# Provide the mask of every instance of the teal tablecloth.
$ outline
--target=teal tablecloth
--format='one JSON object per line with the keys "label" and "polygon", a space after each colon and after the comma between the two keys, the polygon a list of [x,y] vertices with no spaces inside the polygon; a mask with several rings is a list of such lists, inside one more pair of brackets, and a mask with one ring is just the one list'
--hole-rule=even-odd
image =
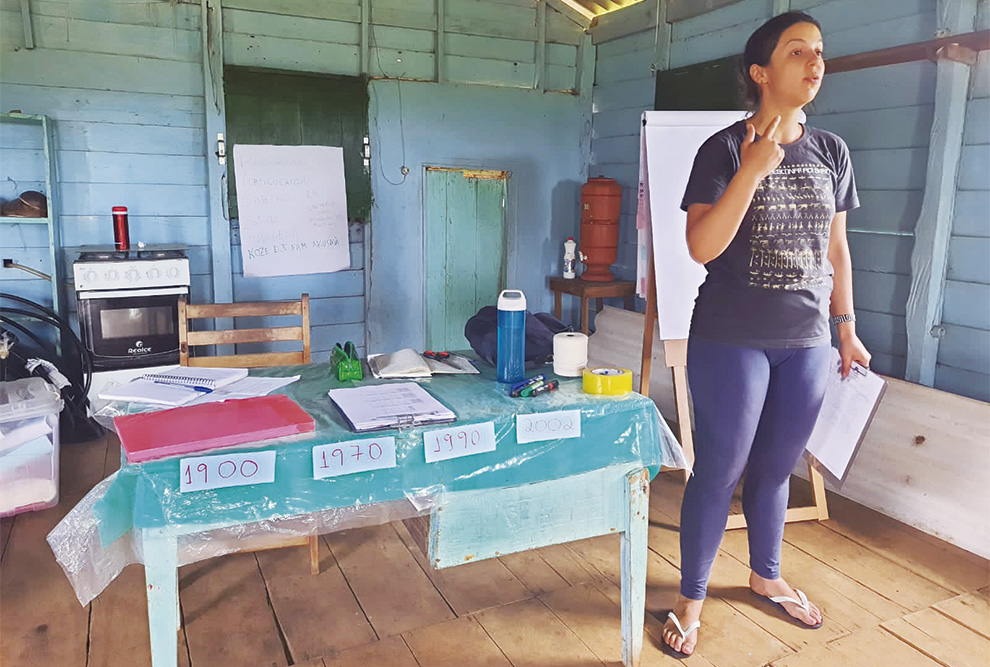
{"label": "teal tablecloth", "polygon": [[[277,450],[275,483],[180,494],[178,458],[126,465],[98,485],[49,536],[51,546],[84,603],[99,593],[128,562],[141,562],[139,532],[146,529],[167,529],[183,533],[248,526],[285,533],[310,534],[394,518],[375,511],[375,507],[411,506],[407,513],[428,511],[440,493],[506,487],[567,477],[617,464],[649,468],[653,477],[661,466],[684,467],[682,451],[651,400],[635,393],[618,398],[583,394],[580,379],[562,379],[558,391],[528,399],[510,399],[505,386],[497,384],[490,369],[479,375],[440,375],[421,384],[456,413],[458,425],[494,421],[496,450],[436,463],[425,462],[423,433],[449,424],[383,432],[396,437],[396,468],[317,480],[313,476],[313,446],[372,436],[353,433],[327,395],[328,389],[359,384],[351,381],[339,383],[323,364],[255,370],[256,375],[300,375],[302,379],[282,389],[316,420],[315,433],[266,442],[260,448]],[[581,437],[519,444],[516,439],[516,414],[580,409]],[[148,410],[146,406],[112,405],[120,414]],[[237,452],[259,449],[258,445],[223,450]],[[198,560],[195,550],[184,562]]]}

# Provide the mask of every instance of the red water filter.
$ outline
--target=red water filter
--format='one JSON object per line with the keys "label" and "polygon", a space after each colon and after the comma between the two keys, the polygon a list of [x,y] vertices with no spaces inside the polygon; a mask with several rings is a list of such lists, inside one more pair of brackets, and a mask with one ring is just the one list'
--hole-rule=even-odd
{"label": "red water filter", "polygon": [[128,222],[128,211],[126,206],[114,206],[112,210],[115,249],[119,251],[125,251],[130,249]]}

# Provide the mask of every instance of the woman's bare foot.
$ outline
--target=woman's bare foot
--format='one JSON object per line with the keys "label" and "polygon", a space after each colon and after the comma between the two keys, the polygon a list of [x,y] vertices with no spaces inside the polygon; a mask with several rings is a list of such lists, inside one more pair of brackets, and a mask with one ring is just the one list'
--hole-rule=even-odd
{"label": "woman's bare foot", "polygon": [[[668,617],[663,628],[663,641],[674,650],[689,655],[693,652],[698,639],[697,629],[689,632],[686,638],[682,638],[675,624]],[[672,612],[678,619],[683,629],[687,629],[690,625],[699,620],[704,600],[692,600],[679,595]]]}
{"label": "woman's bare foot", "polygon": [[[799,595],[781,578],[771,580],[759,576],[755,572],[751,572],[749,583],[751,590],[760,595],[766,597],[786,596],[796,600]],[[782,605],[788,614],[809,626],[815,626],[820,624],[822,620],[822,614],[817,606],[809,602],[809,607],[807,611],[799,604],[784,602]]]}

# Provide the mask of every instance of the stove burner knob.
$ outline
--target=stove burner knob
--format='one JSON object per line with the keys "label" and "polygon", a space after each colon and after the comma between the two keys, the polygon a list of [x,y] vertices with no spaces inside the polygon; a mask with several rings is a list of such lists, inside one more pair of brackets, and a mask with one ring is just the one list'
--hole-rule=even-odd
{"label": "stove burner knob", "polygon": [[118,279],[119,275],[117,271],[113,269],[111,269],[106,272],[105,277],[108,281],[115,281]]}
{"label": "stove burner knob", "polygon": [[125,277],[132,282],[136,281],[140,279],[140,273],[136,269],[132,268],[125,273]]}
{"label": "stove burner knob", "polygon": [[148,270],[147,274],[148,278],[154,280],[160,278],[161,274],[160,270],[156,268],[153,268]]}
{"label": "stove burner knob", "polygon": [[98,280],[99,276],[96,271],[91,269],[91,270],[87,271],[84,277],[85,282],[89,284],[93,284]]}
{"label": "stove burner knob", "polygon": [[178,277],[180,272],[178,268],[177,267],[173,267],[169,269],[168,270],[168,277],[172,278],[176,278]]}

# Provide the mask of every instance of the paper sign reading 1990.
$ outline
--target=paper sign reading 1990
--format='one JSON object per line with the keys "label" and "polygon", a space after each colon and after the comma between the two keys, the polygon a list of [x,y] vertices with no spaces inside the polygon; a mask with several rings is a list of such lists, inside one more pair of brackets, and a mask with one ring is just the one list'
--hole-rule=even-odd
{"label": "paper sign reading 1990", "polygon": [[180,492],[189,492],[202,490],[269,483],[275,482],[275,450],[185,458],[180,459],[179,465],[180,473]]}
{"label": "paper sign reading 1990", "polygon": [[373,470],[392,468],[396,466],[395,437],[390,436],[378,438],[367,438],[317,446],[312,449],[314,478],[319,479]]}
{"label": "paper sign reading 1990", "polygon": [[494,451],[496,447],[494,427],[494,422],[485,422],[435,430],[424,434],[424,443],[427,463],[431,463],[480,453]]}
{"label": "paper sign reading 1990", "polygon": [[581,437],[581,410],[567,410],[550,412],[517,415],[517,442],[521,444],[526,443],[547,440],[552,440]]}

